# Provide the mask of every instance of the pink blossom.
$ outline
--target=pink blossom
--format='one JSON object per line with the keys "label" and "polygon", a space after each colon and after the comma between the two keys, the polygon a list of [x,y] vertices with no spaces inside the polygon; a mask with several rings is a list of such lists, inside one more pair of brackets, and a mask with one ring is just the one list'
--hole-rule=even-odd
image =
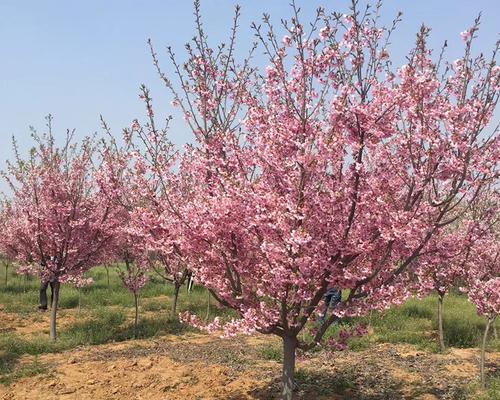
{"label": "pink blossom", "polygon": [[326,27],[321,28],[319,35],[319,36],[321,40],[325,40],[329,37],[330,33],[330,28],[328,26],[324,26]]}
{"label": "pink blossom", "polygon": [[465,42],[469,41],[472,37],[473,32],[469,30],[465,30],[460,33],[460,35],[463,41]]}
{"label": "pink blossom", "polygon": [[130,129],[133,131],[138,131],[140,129],[140,125],[138,121],[136,120],[134,120],[132,124]]}
{"label": "pink blossom", "polygon": [[[20,156],[16,163],[10,164],[8,177],[13,197],[4,203],[0,215],[0,221],[3,233],[0,242],[0,252],[3,248],[10,257],[22,266],[19,272],[36,274],[40,280],[53,282],[58,286],[60,282],[73,281],[84,285],[83,274],[102,260],[112,242],[113,231],[120,222],[117,218],[116,210],[107,195],[101,173],[107,164],[97,155],[96,144],[89,138],[78,144],[71,143],[70,135],[62,146],[58,147],[50,129],[52,119],[48,117],[49,133],[34,137],[36,142],[28,159],[24,160]],[[51,338],[56,339],[55,314],[51,314]],[[54,300],[57,306],[58,296]]]}

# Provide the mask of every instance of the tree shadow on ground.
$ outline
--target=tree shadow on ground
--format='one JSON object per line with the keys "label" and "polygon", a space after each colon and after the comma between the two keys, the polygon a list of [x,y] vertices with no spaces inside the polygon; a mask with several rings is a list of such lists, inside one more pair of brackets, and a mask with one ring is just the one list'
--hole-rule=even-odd
{"label": "tree shadow on ground", "polygon": [[[312,400],[316,399],[327,400],[407,400],[421,398],[426,395],[441,399],[467,400],[467,385],[449,387],[445,388],[428,381],[417,383],[407,382],[393,377],[389,374],[371,374],[356,368],[346,369],[336,368],[332,370],[322,369],[318,370],[304,369],[298,369],[296,376],[297,389],[295,395],[295,400]],[[254,389],[249,393],[253,398],[261,400],[280,400],[281,384],[281,377],[276,377],[266,386]],[[247,397],[242,393],[235,393],[229,399],[234,400]],[[493,376],[496,372],[491,370]]]}
{"label": "tree shadow on ground", "polygon": [[[330,399],[335,400],[353,399],[362,400],[377,400],[381,399],[390,400],[403,399],[404,395],[402,389],[403,386],[401,382],[386,380],[382,385],[374,381],[366,381],[360,380],[353,370],[333,371],[321,370],[315,371],[307,369],[299,369],[296,374],[296,379],[297,389],[295,395],[296,400]],[[263,400],[280,399],[281,380],[277,378],[266,387],[255,389],[250,393],[255,399]],[[239,396],[236,394],[232,399],[236,400]]]}

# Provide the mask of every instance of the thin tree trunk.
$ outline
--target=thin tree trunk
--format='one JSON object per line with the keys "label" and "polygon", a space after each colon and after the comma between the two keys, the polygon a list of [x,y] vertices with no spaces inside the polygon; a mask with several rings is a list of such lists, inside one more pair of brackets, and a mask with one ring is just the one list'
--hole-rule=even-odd
{"label": "thin tree trunk", "polygon": [[446,348],[445,347],[444,339],[443,318],[443,309],[444,297],[444,293],[442,293],[438,292],[439,297],[438,298],[438,321],[439,339],[439,343],[441,352],[444,352]]}
{"label": "thin tree trunk", "polygon": [[9,264],[7,263],[3,264],[5,265],[5,286],[7,286],[8,282],[8,274]]}
{"label": "thin tree trunk", "polygon": [[208,321],[210,314],[210,299],[211,295],[209,290],[207,289],[208,298],[207,299],[207,309],[206,320]]}
{"label": "thin tree trunk", "polygon": [[138,297],[137,293],[134,293],[135,312],[134,327],[134,339],[137,339],[138,333],[138,315],[139,311],[138,302]]}
{"label": "thin tree trunk", "polygon": [[484,390],[485,386],[485,357],[487,338],[489,330],[491,324],[494,319],[488,317],[488,321],[484,332],[482,344],[481,348],[480,367],[480,374],[481,386]]}
{"label": "thin tree trunk", "polygon": [[110,283],[109,268],[108,266],[105,266],[106,271],[107,275],[107,286],[109,290],[110,287]]}
{"label": "thin tree trunk", "polygon": [[175,317],[176,315],[177,305],[180,288],[180,284],[179,284],[176,282],[174,282],[174,297],[173,299],[171,311],[172,311],[172,316]]}
{"label": "thin tree trunk", "polygon": [[283,347],[284,351],[283,356],[283,361],[282,384],[283,382],[282,399],[285,400],[293,400],[294,383],[295,363],[295,356],[297,344],[297,340],[296,337],[288,336],[283,336]]}
{"label": "thin tree trunk", "polygon": [[57,338],[56,324],[59,295],[60,283],[57,279],[53,282],[52,289],[52,300],[50,320],[50,338],[55,341]]}

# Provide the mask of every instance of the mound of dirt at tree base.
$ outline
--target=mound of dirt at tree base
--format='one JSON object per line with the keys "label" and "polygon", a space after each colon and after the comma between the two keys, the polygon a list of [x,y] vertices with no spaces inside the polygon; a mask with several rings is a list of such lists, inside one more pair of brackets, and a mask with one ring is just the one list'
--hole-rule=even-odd
{"label": "mound of dirt at tree base", "polygon": [[[58,354],[40,356],[37,362],[46,368],[47,373],[21,379],[8,386],[0,386],[0,400],[31,399],[47,400],[52,399],[134,399],[153,400],[196,399],[252,399],[263,400],[279,398],[280,364],[274,361],[262,361],[262,346],[279,342],[273,338],[257,336],[227,340],[201,335],[186,335],[177,337],[167,337],[155,340],[134,341],[82,348]],[[296,399],[370,399],[457,399],[465,385],[476,380],[478,372],[478,352],[474,349],[450,351],[444,355],[427,353],[411,345],[373,345],[369,350],[334,354],[320,353],[298,360],[297,381],[299,385]],[[488,373],[499,373],[500,352],[488,353]],[[33,357],[23,357],[18,368],[33,362]]]}

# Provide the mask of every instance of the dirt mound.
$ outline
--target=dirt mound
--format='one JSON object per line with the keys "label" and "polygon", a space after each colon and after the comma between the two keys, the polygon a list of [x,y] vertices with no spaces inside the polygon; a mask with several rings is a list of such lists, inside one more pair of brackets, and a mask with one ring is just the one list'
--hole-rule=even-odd
{"label": "dirt mound", "polygon": [[[280,343],[273,338],[257,335],[252,337],[227,340],[201,335],[170,336],[153,340],[134,341],[82,348],[58,354],[48,354],[37,358],[49,373],[21,379],[9,386],[0,386],[0,400],[33,399],[47,400],[57,399],[142,399],[146,400],[203,399],[243,399],[266,400],[279,398],[280,365],[276,361],[262,361],[262,346]],[[372,346],[369,350],[334,354],[319,353],[297,361],[298,399],[427,399],[457,399],[464,384],[477,378],[477,350],[453,350],[443,355],[420,351],[413,346],[384,344]],[[490,353],[487,358],[490,374],[500,362],[500,353]],[[33,362],[33,357],[23,357],[21,365]]]}
{"label": "dirt mound", "polygon": [[[251,361],[248,357],[255,349],[247,346],[251,351],[245,353],[243,341],[223,341],[203,336],[194,336],[180,340],[174,337],[159,341],[141,341],[99,346],[58,354],[47,355],[39,358],[39,362],[49,366],[50,374],[20,380],[9,387],[0,387],[0,399],[23,399],[27,398],[44,400],[55,399],[208,399],[252,399],[247,393],[263,384],[260,373],[255,374],[248,370]],[[27,364],[33,360],[26,356],[21,362]]]}

